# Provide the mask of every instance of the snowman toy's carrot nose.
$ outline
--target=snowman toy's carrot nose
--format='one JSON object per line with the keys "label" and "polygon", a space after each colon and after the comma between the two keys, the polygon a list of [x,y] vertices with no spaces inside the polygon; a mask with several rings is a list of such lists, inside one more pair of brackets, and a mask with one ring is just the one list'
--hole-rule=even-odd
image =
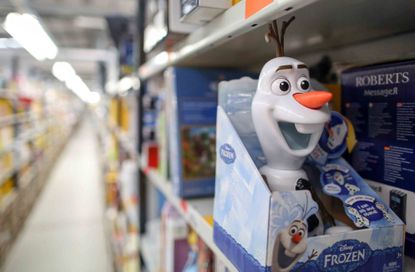
{"label": "snowman toy's carrot nose", "polygon": [[295,234],[294,237],[293,235],[291,239],[293,243],[297,244],[301,242],[302,238],[303,237],[299,235],[301,234],[296,233],[298,234]]}
{"label": "snowman toy's carrot nose", "polygon": [[311,109],[319,109],[332,99],[332,94],[328,92],[324,91],[310,91],[312,92],[302,93],[297,93],[293,95],[294,99],[299,103],[304,106]]}

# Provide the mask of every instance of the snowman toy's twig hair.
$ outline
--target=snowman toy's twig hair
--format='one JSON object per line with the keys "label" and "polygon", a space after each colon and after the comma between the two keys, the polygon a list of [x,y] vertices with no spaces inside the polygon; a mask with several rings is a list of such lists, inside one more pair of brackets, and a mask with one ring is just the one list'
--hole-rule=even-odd
{"label": "snowman toy's twig hair", "polygon": [[270,42],[271,38],[275,40],[277,44],[276,55],[277,57],[281,57],[285,55],[284,46],[285,36],[286,30],[291,23],[295,18],[293,15],[288,21],[284,21],[282,25],[281,32],[281,34],[279,33],[277,21],[273,20],[269,25],[269,31],[265,36],[265,38],[266,42]]}

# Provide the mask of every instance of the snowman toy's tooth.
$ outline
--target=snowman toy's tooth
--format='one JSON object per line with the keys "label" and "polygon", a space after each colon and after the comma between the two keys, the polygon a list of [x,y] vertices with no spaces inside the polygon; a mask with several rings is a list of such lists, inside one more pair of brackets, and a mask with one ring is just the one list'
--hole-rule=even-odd
{"label": "snowman toy's tooth", "polygon": [[295,126],[298,132],[304,134],[311,134],[317,132],[321,130],[321,124],[295,124]]}

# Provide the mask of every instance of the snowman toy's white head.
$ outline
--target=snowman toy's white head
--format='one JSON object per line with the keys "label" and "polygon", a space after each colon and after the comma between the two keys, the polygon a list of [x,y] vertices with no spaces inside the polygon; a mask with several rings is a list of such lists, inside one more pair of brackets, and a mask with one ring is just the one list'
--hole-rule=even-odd
{"label": "snowman toy's white head", "polygon": [[299,220],[294,220],[288,227],[284,229],[278,234],[274,243],[273,254],[272,260],[273,260],[272,268],[272,272],[283,272],[290,271],[293,266],[297,263],[307,249],[307,237],[308,233],[307,229],[307,225],[305,221]]}
{"label": "snowman toy's white head", "polygon": [[296,170],[301,168],[306,156],[312,152],[319,140],[325,124],[330,119],[330,111],[327,104],[332,99],[332,94],[324,91],[312,91],[308,68],[304,63],[290,57],[277,57],[267,62],[262,69],[259,79],[258,86],[252,104],[252,116],[256,132],[267,161],[267,167],[284,170]]}

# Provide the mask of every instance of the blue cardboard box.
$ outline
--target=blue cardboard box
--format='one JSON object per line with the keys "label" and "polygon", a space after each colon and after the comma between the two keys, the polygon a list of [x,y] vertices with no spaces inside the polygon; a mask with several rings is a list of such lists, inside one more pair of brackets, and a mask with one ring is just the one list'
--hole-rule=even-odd
{"label": "blue cardboard box", "polygon": [[415,184],[413,177],[415,169],[415,60],[406,62],[394,63],[350,69],[344,72],[341,77],[342,93],[342,113],[353,123],[358,141],[351,163],[360,174],[365,178],[410,191],[415,192]]}
{"label": "blue cardboard box", "polygon": [[[310,159],[321,174],[320,181],[325,193],[340,200],[344,205],[344,213],[357,225],[356,230],[340,233],[306,237],[301,251],[287,249],[284,240],[289,228],[297,222],[305,222],[309,216],[316,213],[319,208],[308,190],[284,192],[271,192],[258,170],[265,162],[259,143],[253,132],[252,119],[242,126],[237,121],[250,119],[250,102],[249,93],[255,92],[256,80],[242,79],[243,83],[236,81],[221,83],[222,88],[228,88],[227,84],[236,84],[241,90],[236,94],[220,95],[221,101],[218,107],[216,152],[217,152],[215,197],[214,210],[214,241],[239,271],[399,271],[403,271],[403,258],[404,226],[402,222],[363,181],[347,162],[322,148],[316,151]],[[359,189],[351,193],[346,186],[335,184],[334,172],[342,173],[347,183],[352,182]],[[234,98],[242,93],[243,101]],[[344,148],[335,149],[338,154]],[[322,142],[329,140],[322,137]]]}
{"label": "blue cardboard box", "polygon": [[[379,193],[383,198],[407,224],[407,247],[406,253],[415,258],[414,244],[415,230],[415,217],[411,216],[409,207],[415,205],[415,181],[413,177],[415,172],[415,61],[405,61],[350,69],[343,72],[341,77],[342,91],[342,113],[353,123],[356,132],[357,144],[349,161],[362,177],[368,179],[373,187],[378,189]],[[394,196],[397,190],[402,197],[402,201]],[[408,251],[412,247],[412,252]]]}
{"label": "blue cardboard box", "polygon": [[240,71],[221,69],[200,69],[179,67],[169,68],[166,73],[167,81],[166,80],[168,94],[167,101],[167,109],[169,124],[170,160],[170,171],[174,189],[178,196],[187,198],[205,196],[211,196],[214,194],[215,180],[215,167],[216,115],[218,87],[218,83],[223,80],[238,78],[247,74]]}

